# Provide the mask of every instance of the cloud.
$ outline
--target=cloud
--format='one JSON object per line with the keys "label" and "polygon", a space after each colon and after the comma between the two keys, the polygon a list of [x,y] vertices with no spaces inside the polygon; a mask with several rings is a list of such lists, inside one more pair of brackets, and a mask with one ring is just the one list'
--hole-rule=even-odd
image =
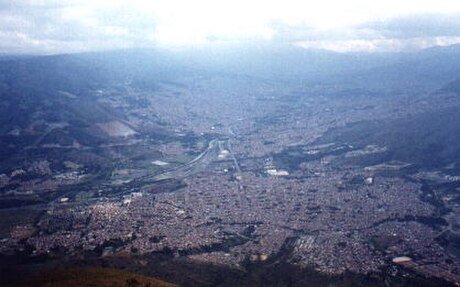
{"label": "cloud", "polygon": [[460,44],[460,37],[430,37],[428,38],[425,37],[421,38],[399,39],[383,39],[385,38],[378,39],[362,40],[358,39],[352,40],[326,40],[304,41],[299,41],[295,43],[297,47],[323,49],[342,53],[349,52],[401,52],[408,51],[408,52],[416,50],[424,49],[436,46],[448,46],[456,44]]}
{"label": "cloud", "polygon": [[106,0],[0,0],[0,53],[31,53],[48,54],[136,47],[183,45],[197,45],[224,42],[270,41],[308,47],[322,48],[338,51],[401,51],[459,42],[460,32],[460,2],[452,0],[373,0],[330,0],[314,1],[292,0],[255,0],[251,1],[241,0],[196,0],[192,1],[180,0]]}
{"label": "cloud", "polygon": [[102,4],[98,1],[34,1],[21,0],[17,1],[0,1],[0,53],[31,53],[48,54],[98,50],[134,47],[151,46],[156,23],[154,17],[145,17],[141,7],[124,4],[120,1],[113,1],[109,4]]}
{"label": "cloud", "polygon": [[453,37],[460,36],[460,13],[451,13],[447,14],[434,14],[412,15],[401,17],[397,17],[383,21],[370,22],[362,25],[362,27],[376,31],[381,35],[388,38],[395,38],[402,39],[422,37]]}
{"label": "cloud", "polygon": [[353,52],[357,51],[378,52],[391,52],[410,51],[427,48],[435,46],[446,46],[460,43],[460,13],[455,13],[406,15],[374,21],[365,22],[357,25],[353,25],[331,29],[319,29],[309,25],[290,25],[281,21],[272,23],[273,35],[273,40],[280,42],[293,42],[298,46],[308,48],[317,48],[331,50],[339,52]]}
{"label": "cloud", "polygon": [[300,24],[292,25],[279,21],[271,23],[270,27],[272,30],[272,40],[278,42],[314,41],[329,40],[348,40],[352,39],[369,40],[380,36],[377,31],[366,27],[359,27],[347,26],[330,29],[323,29],[315,27],[311,25],[306,25]]}

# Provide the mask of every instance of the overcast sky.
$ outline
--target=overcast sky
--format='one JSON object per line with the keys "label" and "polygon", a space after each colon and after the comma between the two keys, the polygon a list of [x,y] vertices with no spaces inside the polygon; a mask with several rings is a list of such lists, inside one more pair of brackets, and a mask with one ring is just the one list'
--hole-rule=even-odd
{"label": "overcast sky", "polygon": [[154,47],[201,46],[223,43],[273,42],[345,52],[350,51],[406,51],[434,46],[460,43],[460,0],[304,0],[284,0],[278,1],[260,0],[131,0],[127,1],[113,0],[106,1],[94,0],[0,0],[0,54],[48,54],[139,47]]}

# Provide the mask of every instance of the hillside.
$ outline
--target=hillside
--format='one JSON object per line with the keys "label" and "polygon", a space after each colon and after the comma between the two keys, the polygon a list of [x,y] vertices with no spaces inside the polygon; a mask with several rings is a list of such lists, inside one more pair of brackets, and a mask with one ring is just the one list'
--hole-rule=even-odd
{"label": "hillside", "polygon": [[68,287],[87,286],[110,287],[121,286],[131,287],[140,286],[145,287],[170,287],[177,286],[151,277],[149,277],[140,275],[122,270],[111,269],[107,268],[77,268],[53,272],[49,273],[29,279],[17,284],[11,285],[11,287],[53,287],[64,286]]}

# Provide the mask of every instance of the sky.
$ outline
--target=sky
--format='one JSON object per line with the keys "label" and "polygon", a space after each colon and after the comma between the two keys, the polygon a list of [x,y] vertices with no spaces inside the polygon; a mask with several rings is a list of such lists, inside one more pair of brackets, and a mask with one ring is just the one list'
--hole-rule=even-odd
{"label": "sky", "polygon": [[0,0],[0,54],[52,54],[130,48],[162,47],[166,48],[185,47],[205,47],[220,44],[272,43],[293,45],[308,48],[320,48],[340,52],[392,52],[416,50],[436,46],[445,46],[460,43],[460,1],[456,0],[300,0],[168,0],[59,0]]}

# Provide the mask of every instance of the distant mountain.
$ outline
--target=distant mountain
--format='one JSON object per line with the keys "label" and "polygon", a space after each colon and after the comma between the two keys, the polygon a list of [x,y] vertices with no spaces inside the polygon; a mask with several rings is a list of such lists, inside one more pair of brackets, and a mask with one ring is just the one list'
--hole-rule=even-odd
{"label": "distant mountain", "polygon": [[[381,94],[422,93],[438,89],[451,81],[450,89],[457,89],[456,79],[460,73],[460,47],[435,48],[411,54],[378,54],[360,53],[344,54],[321,50],[307,49],[289,46],[265,45],[235,47],[229,46],[200,50],[186,49],[170,50],[154,49],[150,50],[142,49],[35,57],[3,58],[0,68],[0,154],[2,159],[15,158],[19,161],[23,160],[25,148],[30,154],[37,151],[33,148],[54,146],[65,147],[75,146],[90,147],[113,144],[123,141],[123,137],[113,136],[112,130],[117,129],[118,133],[157,138],[165,138],[169,134],[161,129],[161,120],[152,123],[148,129],[130,124],[128,114],[121,103],[107,104],[107,101],[115,101],[109,95],[153,94],[164,83],[179,85],[196,77],[213,77],[217,75],[255,78],[259,80],[281,83],[288,80],[298,85],[305,83],[311,86],[318,84],[329,85],[332,93],[338,94],[342,90],[352,90],[357,87],[365,93],[378,89]],[[145,103],[130,96],[127,102],[131,109],[137,106],[142,107]],[[10,167],[3,162],[2,166],[6,171]]]}
{"label": "distant mountain", "polygon": [[289,80],[315,80],[342,73],[350,73],[378,66],[384,64],[390,56],[383,54],[366,54],[362,53],[350,54],[343,54],[325,50],[315,49],[308,49],[292,46],[259,44],[261,45],[233,46],[224,46],[192,50],[194,49],[180,50],[175,51],[175,55],[180,59],[180,62],[189,62],[191,66],[196,67],[217,73],[228,72],[226,73],[241,74],[266,79]]}
{"label": "distant mountain", "polygon": [[460,95],[460,78],[459,78],[445,85],[441,90],[441,91],[446,92],[452,92],[457,94]]}
{"label": "distant mountain", "polygon": [[[150,52],[119,52],[37,57],[4,60],[0,66],[0,160],[2,164],[2,170],[8,170],[11,164],[16,164],[27,158],[46,157],[39,148],[53,147],[60,148],[62,154],[72,152],[67,148],[91,148],[123,142],[125,134],[137,134],[136,127],[127,122],[127,115],[122,111],[102,102],[99,92],[114,93],[120,95],[124,90],[128,81],[131,88],[150,92],[162,80],[171,78],[167,71],[174,66],[166,63],[164,57],[155,62],[156,53],[151,56]],[[163,133],[158,128],[153,133]]]}
{"label": "distant mountain", "polygon": [[423,87],[427,91],[435,89],[457,78],[460,73],[460,63],[458,60],[460,57],[460,44],[448,47],[440,47],[432,48],[413,53],[391,54],[386,55],[386,61],[384,64],[357,72],[350,77],[348,76],[344,77],[344,81],[364,82],[371,86],[376,86],[380,88],[386,88],[390,89],[397,84],[402,87],[411,88],[416,90]]}

